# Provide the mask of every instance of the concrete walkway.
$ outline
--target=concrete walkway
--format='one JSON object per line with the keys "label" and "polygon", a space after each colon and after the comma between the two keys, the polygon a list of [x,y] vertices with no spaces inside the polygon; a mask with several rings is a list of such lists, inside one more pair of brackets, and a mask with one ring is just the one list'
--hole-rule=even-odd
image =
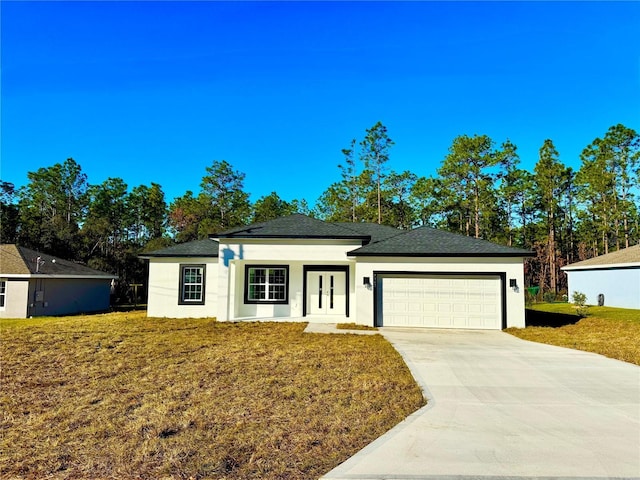
{"label": "concrete walkway", "polygon": [[640,478],[640,367],[593,354],[520,340],[503,332],[382,328],[381,332],[403,356],[428,399],[427,405],[325,476],[326,479],[441,479],[445,480],[482,479],[561,478],[565,479]]}

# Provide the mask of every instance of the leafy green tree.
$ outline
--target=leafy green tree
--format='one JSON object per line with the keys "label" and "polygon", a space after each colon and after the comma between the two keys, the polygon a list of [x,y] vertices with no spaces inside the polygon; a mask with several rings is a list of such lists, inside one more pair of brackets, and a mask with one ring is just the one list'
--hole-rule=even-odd
{"label": "leafy green tree", "polygon": [[[546,139],[539,151],[539,159],[534,168],[535,175],[534,179],[536,191],[539,202],[539,207],[546,229],[546,247],[545,258],[540,260],[548,267],[543,271],[543,277],[548,277],[548,283],[550,290],[554,293],[558,292],[558,266],[556,236],[558,215],[562,198],[566,187],[567,169],[559,159],[559,155],[551,139]],[[539,283],[544,284],[547,278],[541,278]]]}
{"label": "leafy green tree", "polygon": [[340,164],[338,166],[341,171],[342,179],[342,187],[350,201],[351,219],[352,223],[358,221],[357,212],[360,201],[360,181],[354,156],[355,155],[356,141],[354,138],[350,143],[350,148],[341,150],[344,156],[344,165]]}
{"label": "leafy green tree", "polygon": [[127,202],[128,198],[127,191],[127,184],[120,178],[109,178],[99,185],[92,185],[89,190],[91,200],[89,209],[83,229],[84,234],[88,244],[89,256],[93,256],[96,252],[106,258],[116,258],[121,252],[121,247],[128,239],[128,226],[129,228]]}
{"label": "leafy green tree", "polygon": [[472,235],[476,238],[492,238],[492,232],[490,227],[493,213],[497,208],[494,202],[495,198],[493,191],[501,158],[501,153],[496,151],[493,141],[487,135],[469,137],[464,135],[455,138],[438,172],[441,178],[443,189],[449,193],[449,197],[446,201],[449,210],[457,213],[460,230],[467,235]]}
{"label": "leafy green tree", "polygon": [[414,211],[414,214],[422,226],[443,227],[445,217],[442,207],[445,203],[443,199],[442,187],[442,183],[439,178],[427,177],[421,177],[416,179],[411,188],[410,195],[410,201]]}
{"label": "leafy green tree", "polygon": [[297,212],[296,205],[282,200],[275,191],[270,194],[262,197],[256,201],[253,207],[253,222],[263,222],[283,216],[290,215]]}
{"label": "leafy green tree", "polygon": [[371,179],[375,185],[377,202],[377,222],[382,224],[382,183],[385,177],[386,171],[386,164],[389,159],[389,149],[395,144],[388,136],[387,129],[381,122],[377,122],[374,126],[366,130],[365,138],[360,143],[360,158],[364,165],[364,169],[371,172]]}
{"label": "leafy green tree", "polygon": [[207,238],[209,222],[206,221],[210,203],[210,199],[206,194],[201,194],[197,197],[194,196],[192,191],[187,191],[184,195],[175,199],[170,205],[169,210],[168,221],[169,227],[175,238],[178,243]]}
{"label": "leafy green tree", "polygon": [[20,213],[20,231],[18,240],[21,244],[67,258],[76,258],[79,226],[83,221],[87,206],[87,180],[79,164],[69,157],[65,162],[55,164],[51,167],[41,168],[34,172],[28,172],[29,183],[20,191],[19,209]]}
{"label": "leafy green tree", "polygon": [[164,194],[160,185],[152,182],[151,187],[143,185],[135,187],[128,195],[126,200],[130,235],[134,240],[140,244],[144,244],[151,239],[162,237],[165,232],[165,227],[167,219],[167,207]]}
{"label": "leafy green tree", "polygon": [[14,184],[0,180],[0,243],[15,243],[17,240],[19,221],[19,210],[16,204],[17,193]]}
{"label": "leafy green tree", "polygon": [[507,233],[507,245],[512,247],[514,238],[514,230],[517,216],[515,217],[521,185],[522,171],[518,169],[520,161],[516,146],[507,140],[502,146],[502,150],[500,160],[502,171],[500,175],[499,201],[505,214]]}
{"label": "leafy green tree", "polygon": [[314,210],[315,215],[327,221],[336,222],[348,222],[353,221],[352,205],[349,194],[348,187],[342,182],[337,182],[332,184],[325,190],[317,201]]}
{"label": "leafy green tree", "polygon": [[409,229],[413,227],[415,223],[415,213],[411,203],[411,195],[412,189],[417,180],[417,175],[407,171],[403,172],[399,174],[392,171],[387,176],[384,183],[385,196],[390,202],[391,206],[390,210],[391,221],[386,223],[392,226],[403,229]]}
{"label": "leafy green tree", "polygon": [[214,229],[221,230],[246,224],[250,217],[251,209],[248,193],[243,190],[245,174],[233,169],[226,160],[212,162],[211,166],[206,168],[207,174],[202,179],[201,185],[202,191],[208,197],[210,204],[210,211],[208,216]]}
{"label": "leafy green tree", "polygon": [[587,236],[587,241],[592,244],[594,256],[601,252],[608,253],[610,247],[620,248],[622,244],[626,247],[639,238],[632,228],[634,213],[637,209],[634,192],[638,190],[638,175],[640,160],[640,137],[637,132],[619,124],[609,128],[603,139],[597,138],[581,152],[582,165],[576,176],[576,180],[579,189],[578,196],[586,210],[582,215],[583,220],[591,225],[592,234]]}
{"label": "leafy green tree", "polygon": [[291,202],[293,213],[299,213],[308,216],[314,216],[313,210],[309,207],[308,202],[304,199],[299,200],[294,198]]}

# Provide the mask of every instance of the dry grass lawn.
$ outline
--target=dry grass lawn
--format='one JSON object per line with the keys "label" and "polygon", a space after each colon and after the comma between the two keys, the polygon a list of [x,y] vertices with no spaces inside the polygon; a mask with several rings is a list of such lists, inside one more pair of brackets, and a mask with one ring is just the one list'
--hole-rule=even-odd
{"label": "dry grass lawn", "polygon": [[[640,366],[640,311],[636,310],[605,307],[589,306],[588,311],[588,316],[575,324],[555,328],[549,327],[528,327],[524,329],[508,328],[506,332],[523,339],[597,353],[612,358],[635,364]],[[575,308],[571,304],[561,303],[557,304],[538,304],[531,307],[538,310],[569,314],[575,314]]]}
{"label": "dry grass lawn", "polygon": [[336,326],[337,329],[348,330],[352,330],[373,331],[378,331],[377,327],[368,326],[354,323],[338,323]]}
{"label": "dry grass lawn", "polygon": [[380,336],[302,334],[305,324],[277,323],[217,323],[211,319],[193,320],[147,319],[142,312],[90,316],[0,321],[2,381],[0,397],[0,478],[97,479],[217,478],[222,479],[308,479],[320,477],[424,404],[422,395],[398,353]]}

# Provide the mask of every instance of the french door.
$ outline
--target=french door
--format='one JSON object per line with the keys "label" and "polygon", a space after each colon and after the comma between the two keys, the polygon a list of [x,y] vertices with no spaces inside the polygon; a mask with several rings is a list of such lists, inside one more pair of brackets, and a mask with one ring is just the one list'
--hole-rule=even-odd
{"label": "french door", "polygon": [[307,274],[307,312],[311,315],[346,315],[346,276],[345,272],[337,271],[309,271]]}

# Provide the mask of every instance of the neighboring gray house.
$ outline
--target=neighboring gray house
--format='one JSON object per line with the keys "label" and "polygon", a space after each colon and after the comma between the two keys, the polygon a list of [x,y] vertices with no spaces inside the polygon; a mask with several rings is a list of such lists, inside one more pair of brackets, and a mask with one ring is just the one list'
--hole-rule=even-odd
{"label": "neighboring gray house", "polygon": [[0,249],[0,318],[27,318],[35,316],[64,315],[102,311],[109,309],[111,282],[118,277],[79,264],[12,244],[1,244]]}
{"label": "neighboring gray house", "polygon": [[297,214],[218,233],[207,240],[191,242],[140,255],[149,260],[148,315],[154,317],[215,317],[220,321],[242,321],[269,320],[336,323],[349,322],[365,325],[452,328],[501,329],[509,326],[524,327],[523,261],[531,252],[426,227],[405,231],[377,224],[357,223],[330,223]]}
{"label": "neighboring gray house", "polygon": [[583,293],[587,296],[587,303],[593,305],[599,304],[599,295],[604,305],[622,308],[640,309],[640,244],[610,253],[568,265],[561,269],[567,273],[569,297],[576,291]]}

